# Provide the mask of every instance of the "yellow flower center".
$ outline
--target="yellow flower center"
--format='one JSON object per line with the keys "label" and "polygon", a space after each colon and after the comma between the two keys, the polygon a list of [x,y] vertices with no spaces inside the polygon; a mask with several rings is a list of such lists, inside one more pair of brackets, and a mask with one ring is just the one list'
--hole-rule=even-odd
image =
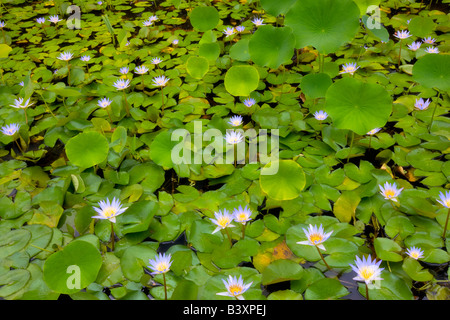
{"label": "yellow flower center", "polygon": [[387,189],[389,190],[385,190],[384,194],[387,198],[391,198],[395,197],[395,191],[391,189]]}
{"label": "yellow flower center", "polygon": [[366,280],[368,280],[374,275],[374,271],[373,268],[368,267],[364,267],[360,269],[360,276]]}
{"label": "yellow flower center", "polygon": [[450,199],[448,199],[444,201],[446,207],[450,208]]}
{"label": "yellow flower center", "polygon": [[411,252],[410,255],[411,258],[418,259],[419,257],[419,253],[417,252]]}
{"label": "yellow flower center", "polygon": [[314,244],[321,243],[323,239],[323,236],[320,234],[311,234],[309,237],[310,242]]}
{"label": "yellow flower center", "polygon": [[218,224],[222,227],[224,228],[225,227],[229,224],[230,220],[229,218],[225,217],[221,217],[217,219]]}
{"label": "yellow flower center", "polygon": [[239,285],[230,285],[228,289],[231,295],[235,296],[240,294],[242,291],[242,287]]}
{"label": "yellow flower center", "polygon": [[242,221],[247,220],[247,215],[244,213],[240,213],[238,217],[239,221]]}
{"label": "yellow flower center", "polygon": [[106,218],[110,218],[114,216],[116,212],[115,208],[111,207],[109,207],[105,209],[104,208],[103,213]]}
{"label": "yellow flower center", "polygon": [[169,268],[169,267],[166,263],[162,262],[160,262],[156,267],[156,269],[160,272],[167,272]]}

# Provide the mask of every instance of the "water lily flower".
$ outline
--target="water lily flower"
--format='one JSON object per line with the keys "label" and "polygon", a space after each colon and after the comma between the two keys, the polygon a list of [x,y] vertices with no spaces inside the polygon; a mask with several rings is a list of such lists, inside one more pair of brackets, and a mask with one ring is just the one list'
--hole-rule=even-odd
{"label": "water lily flower", "polygon": [[28,99],[25,101],[24,102],[24,98],[19,97],[19,98],[14,100],[14,104],[13,105],[9,105],[15,108],[25,109],[30,106],[34,104],[32,103],[30,103],[30,99]]}
{"label": "water lily flower", "polygon": [[384,187],[380,185],[379,185],[381,196],[382,194],[384,198],[388,200],[391,200],[397,202],[397,198],[400,194],[403,189],[403,188],[398,189],[396,185],[396,183],[390,184],[387,181],[384,185]]}
{"label": "water lily flower", "polygon": [[152,79],[153,84],[156,86],[162,87],[166,86],[167,82],[171,79],[166,77],[162,75],[163,76],[158,76]]}
{"label": "water lily flower", "polygon": [[245,30],[245,26],[236,26],[235,28],[237,32],[241,33],[242,32]]}
{"label": "water lily flower", "polygon": [[12,136],[19,130],[20,126],[19,124],[15,123],[14,123],[2,127],[1,130],[2,133],[9,136]]}
{"label": "water lily flower", "polygon": [[125,79],[119,79],[112,85],[118,90],[123,90],[129,87],[130,83],[130,81],[129,79],[123,80]]}
{"label": "water lily flower", "polygon": [[45,23],[46,19],[44,17],[40,17],[36,19],[36,20],[38,24],[42,24]]}
{"label": "water lily flower", "polygon": [[235,126],[239,126],[241,125],[243,120],[242,116],[236,115],[232,116],[228,122],[230,125]]}
{"label": "water lily flower", "polygon": [[142,65],[141,66],[135,67],[135,73],[138,74],[142,75],[148,72],[149,70],[146,66]]}
{"label": "water lily flower", "polygon": [[155,259],[149,259],[150,266],[148,267],[154,270],[154,272],[151,272],[152,275],[157,274],[162,274],[166,273],[171,270],[170,269],[172,263],[171,258],[171,254],[167,254],[167,256],[164,252],[163,254],[159,253],[160,254],[155,257]]}
{"label": "water lily flower", "polygon": [[172,42],[173,45],[178,45],[179,41],[178,39],[174,39]]}
{"label": "water lily flower", "polygon": [[395,37],[399,39],[406,39],[410,37],[411,35],[408,30],[403,30],[401,31],[396,31],[394,34]]}
{"label": "water lily flower", "polygon": [[120,73],[124,75],[128,74],[129,70],[129,67],[121,67],[119,70]]}
{"label": "water lily flower", "polygon": [[417,98],[414,107],[419,110],[426,110],[429,106],[431,102],[430,99],[427,99],[426,101],[422,98],[418,99]]}
{"label": "water lily flower", "polygon": [[339,72],[342,74],[343,73],[348,73],[352,75],[354,74],[359,67],[356,63],[347,63],[343,65],[342,66],[343,70]]}
{"label": "water lily flower", "polygon": [[415,42],[414,42],[410,45],[408,45],[408,48],[413,51],[414,51],[418,50],[421,46],[422,43],[419,41]]}
{"label": "water lily flower", "polygon": [[232,35],[236,33],[236,30],[232,27],[227,27],[223,32],[227,37]]}
{"label": "water lily flower", "polygon": [[261,18],[258,18],[256,17],[252,20],[250,21],[256,26],[266,25],[263,22],[265,21]]}
{"label": "water lily flower", "polygon": [[149,17],[149,21],[154,22],[158,20],[159,18],[155,15],[151,15],[153,16]]}
{"label": "water lily flower", "polygon": [[57,23],[60,21],[61,21],[63,20],[58,18],[60,17],[57,15],[53,15],[55,16],[49,16],[49,21],[56,24]]}
{"label": "water lily flower", "polygon": [[119,200],[114,197],[112,201],[110,203],[110,199],[106,199],[106,201],[101,200],[103,201],[98,202],[99,207],[101,208],[94,207],[94,210],[99,214],[97,215],[92,216],[92,218],[105,219],[109,220],[110,222],[115,223],[116,221],[116,217],[124,212],[128,208],[122,208],[122,205]]}
{"label": "water lily flower", "polygon": [[147,27],[151,26],[153,23],[153,21],[147,20],[143,22],[143,25]]}
{"label": "water lily flower", "polygon": [[436,47],[428,47],[428,48],[424,50],[428,53],[437,53],[435,54],[439,53],[439,49]]}
{"label": "water lily flower", "polygon": [[380,128],[375,128],[373,129],[366,134],[368,135],[374,135],[380,131],[382,129]]}
{"label": "water lily flower", "polygon": [[23,87],[24,85],[24,81],[20,81],[22,82],[19,82],[19,85]]}
{"label": "water lily flower", "polygon": [[64,53],[60,53],[60,54],[57,58],[57,59],[65,61],[68,61],[72,59],[73,55],[71,52],[62,52]]}
{"label": "water lily flower", "polygon": [[6,22],[2,21],[0,21],[0,28],[2,29],[6,26]]}
{"label": "water lily flower", "polygon": [[297,242],[297,244],[301,244],[306,245],[315,246],[323,250],[326,250],[322,243],[326,241],[331,235],[334,232],[332,231],[325,233],[323,228],[321,224],[318,229],[316,225],[314,225],[314,226],[310,224],[308,230],[307,230],[303,228],[303,230],[308,240],[304,241]]}
{"label": "water lily flower", "polygon": [[227,143],[230,144],[237,144],[244,140],[244,136],[240,133],[242,132],[237,132],[233,130],[234,131],[228,131],[226,132],[226,136],[225,138]]}
{"label": "water lily flower", "polygon": [[442,192],[439,193],[440,200],[438,199],[437,201],[445,207],[450,209],[450,191],[446,191],[445,194]]}
{"label": "water lily flower", "polygon": [[423,41],[422,39],[423,43],[431,44],[434,44],[436,40],[436,39],[430,37],[426,37],[428,38],[424,38]]}
{"label": "water lily flower", "polygon": [[320,121],[321,121],[325,120],[328,116],[328,115],[325,111],[321,110],[319,111],[317,111],[313,114],[315,118],[316,119]]}
{"label": "water lily flower", "polygon": [[377,280],[384,280],[380,276],[384,268],[380,268],[381,260],[377,262],[374,258],[373,262],[370,253],[366,260],[365,256],[361,260],[357,255],[355,262],[356,266],[350,264],[351,268],[357,273],[357,276],[352,279],[358,281],[364,281],[367,285]]}
{"label": "water lily flower", "polygon": [[246,208],[242,208],[242,206],[237,207],[239,208],[234,209],[233,214],[233,218],[235,221],[245,225],[246,223],[247,222],[251,220],[252,211],[246,206],[244,207]]}
{"label": "water lily flower", "polygon": [[105,98],[98,100],[98,106],[102,108],[107,108],[112,102],[112,101],[105,97]]}
{"label": "water lily flower", "polygon": [[423,253],[425,252],[419,248],[417,248],[413,246],[413,247],[407,249],[406,254],[410,257],[417,260],[421,258],[423,258]]}
{"label": "water lily flower", "polygon": [[230,223],[233,221],[233,215],[229,213],[227,209],[224,209],[223,212],[219,210],[219,211],[214,213],[214,215],[215,219],[211,218],[209,219],[217,226],[216,229],[211,233],[213,234],[222,229],[224,229],[228,227],[233,227],[235,226]]}
{"label": "water lily flower", "polygon": [[87,62],[92,58],[90,56],[86,55],[82,56],[80,58],[81,61]]}
{"label": "water lily flower", "polygon": [[154,57],[156,58],[152,58],[151,61],[152,64],[156,65],[162,62],[163,60],[158,57]]}
{"label": "water lily flower", "polygon": [[243,103],[246,107],[250,107],[254,105],[256,103],[255,99],[251,98],[248,98],[244,100]]}
{"label": "water lily flower", "polygon": [[248,290],[253,282],[247,283],[249,284],[244,284],[241,274],[238,280],[236,276],[232,277],[230,274],[227,280],[222,280],[227,290],[228,291],[224,292],[217,293],[217,295],[233,297],[239,300],[245,300],[243,296],[243,293]]}

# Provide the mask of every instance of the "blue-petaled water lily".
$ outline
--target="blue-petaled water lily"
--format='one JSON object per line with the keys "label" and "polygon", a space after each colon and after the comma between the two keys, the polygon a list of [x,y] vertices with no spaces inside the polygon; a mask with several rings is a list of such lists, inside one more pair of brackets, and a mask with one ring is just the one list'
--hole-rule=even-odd
{"label": "blue-petaled water lily", "polygon": [[217,226],[215,230],[212,232],[213,234],[219,231],[228,227],[233,227],[235,226],[230,223],[233,221],[233,217],[226,208],[225,210],[224,208],[223,213],[220,209],[219,211],[214,213],[214,218],[210,218],[211,221]]}
{"label": "blue-petaled water lily", "polygon": [[245,30],[245,26],[236,26],[235,28],[237,32],[241,33],[242,32]]}
{"label": "blue-petaled water lily", "polygon": [[406,39],[410,37],[411,35],[408,30],[403,30],[401,31],[396,31],[394,34],[395,37],[399,39]]}
{"label": "blue-petaled water lily", "polygon": [[414,51],[418,50],[421,46],[422,43],[419,41],[415,42],[411,43],[413,44],[408,45],[408,48],[413,51]]}
{"label": "blue-petaled water lily", "polygon": [[129,67],[121,67],[119,70],[120,73],[124,75],[128,74],[129,72]]}
{"label": "blue-petaled water lily", "polygon": [[397,198],[400,194],[403,189],[404,188],[397,188],[396,182],[391,184],[387,182],[384,185],[384,186],[379,185],[380,191],[381,189],[380,193],[385,199],[390,200],[397,202],[398,201]]}
{"label": "blue-petaled water lily", "polygon": [[127,208],[122,208],[122,205],[120,201],[114,197],[112,201],[108,199],[105,200],[107,201],[102,200],[97,204],[101,207],[100,208],[94,207],[94,210],[99,214],[92,216],[92,218],[105,219],[106,219],[114,223],[116,222],[116,217],[126,211]]}
{"label": "blue-petaled water lily", "polygon": [[255,99],[251,98],[248,98],[244,100],[243,103],[246,107],[250,107],[254,105],[256,103]]}
{"label": "blue-petaled water lily", "polygon": [[97,105],[102,108],[107,108],[112,102],[112,101],[105,97],[105,98],[98,100],[98,101]]}
{"label": "blue-petaled water lily", "polygon": [[230,125],[235,126],[240,126],[242,124],[243,120],[242,116],[238,115],[233,115],[235,116],[232,116],[228,122]]}
{"label": "blue-petaled water lily", "polygon": [[377,263],[376,259],[372,260],[370,253],[367,258],[363,257],[361,260],[358,256],[356,256],[355,265],[350,264],[350,265],[354,272],[358,275],[352,279],[358,281],[363,281],[367,284],[370,284],[375,281],[384,280],[380,276],[384,268],[380,268],[381,261],[380,259]]}
{"label": "blue-petaled water lily", "polygon": [[227,131],[226,134],[225,139],[228,144],[236,144],[241,142],[242,140],[243,142],[244,137],[241,132],[236,131],[232,130],[234,131]]}
{"label": "blue-petaled water lily", "polygon": [[90,61],[91,57],[88,55],[84,55],[80,57],[80,60],[86,62]]}
{"label": "blue-petaled water lily", "polygon": [[416,101],[414,107],[419,110],[426,110],[429,106],[431,102],[430,99],[425,100],[422,98],[418,98],[420,99],[416,99]]}
{"label": "blue-petaled water lily", "polygon": [[147,73],[149,70],[146,66],[142,65],[140,66],[135,67],[134,71],[136,74],[140,74],[141,75]]}
{"label": "blue-petaled water lily", "polygon": [[9,136],[13,136],[20,128],[20,125],[16,123],[13,123],[2,127],[1,130],[2,133]]}
{"label": "blue-petaled water lily", "polygon": [[36,22],[39,24],[44,24],[46,20],[44,17],[40,17],[36,19]]}
{"label": "blue-petaled water lily", "polygon": [[356,63],[352,62],[354,63],[347,63],[343,65],[342,66],[342,71],[339,72],[342,74],[347,73],[353,75],[359,68],[359,67]]}
{"label": "blue-petaled water lily", "polygon": [[251,21],[255,26],[259,26],[264,25],[264,19],[256,17],[251,20]]}
{"label": "blue-petaled water lily", "polygon": [[436,47],[429,47],[425,49],[425,52],[429,53],[433,53],[435,54],[439,53],[439,49]]}
{"label": "blue-petaled water lily", "polygon": [[147,266],[153,270],[155,271],[151,272],[152,275],[157,274],[162,274],[166,273],[171,270],[170,269],[172,263],[171,258],[172,258],[171,254],[167,254],[167,256],[164,252],[163,254],[159,253],[154,259],[149,259],[150,266]]}
{"label": "blue-petaled water lily", "polygon": [[247,222],[251,220],[252,211],[246,206],[244,207],[246,208],[242,208],[242,206],[238,206],[240,207],[234,209],[232,214],[233,216],[234,221],[245,225]]}
{"label": "blue-petaled water lily", "polygon": [[421,41],[424,43],[430,44],[434,44],[436,40],[437,39],[431,38],[431,36],[429,37],[425,38]]}
{"label": "blue-petaled water lily", "polygon": [[63,61],[68,61],[72,59],[73,58],[73,54],[70,52],[62,52],[64,53],[60,53],[60,55],[56,58]]}
{"label": "blue-petaled water lily", "polygon": [[169,80],[171,80],[163,75],[162,76],[158,76],[152,79],[153,85],[161,87],[167,86],[166,85]]}
{"label": "blue-petaled water lily", "polygon": [[317,111],[313,114],[315,118],[316,119],[320,121],[322,121],[326,119],[327,119],[328,115],[325,111],[321,110]]}
{"label": "blue-petaled water lily", "polygon": [[439,194],[439,198],[441,198],[436,200],[445,207],[450,209],[450,191],[446,191],[445,193],[441,192]]}
{"label": "blue-petaled water lily", "polygon": [[49,16],[49,21],[55,24],[59,22],[60,21],[61,21],[63,20],[58,18],[60,17],[57,15],[52,15],[54,16]]}
{"label": "blue-petaled water lily", "polygon": [[33,104],[34,103],[30,102],[30,98],[26,100],[23,99],[25,98],[20,97],[19,98],[14,100],[14,104],[10,105],[12,107],[21,109],[25,109]]}
{"label": "blue-petaled water lily", "polygon": [[232,27],[228,27],[223,31],[223,35],[224,33],[227,37],[232,35],[236,33],[236,30]]}
{"label": "blue-petaled water lily", "polygon": [[250,287],[253,282],[247,283],[249,284],[244,284],[241,274],[238,279],[235,275],[233,278],[230,274],[227,280],[222,280],[227,290],[226,292],[221,292],[217,293],[217,295],[233,297],[239,300],[244,300],[243,293],[245,293]]}
{"label": "blue-petaled water lily", "polygon": [[423,258],[423,254],[424,254],[423,250],[414,246],[410,248],[409,247],[406,251],[406,254],[410,257],[417,260]]}
{"label": "blue-petaled water lily", "polygon": [[112,85],[118,90],[123,90],[129,87],[130,84],[130,80],[128,79],[119,79]]}
{"label": "blue-petaled water lily", "polygon": [[6,26],[6,22],[4,21],[0,21],[0,29],[2,29]]}
{"label": "blue-petaled water lily", "polygon": [[382,129],[380,128],[375,128],[371,130],[366,134],[369,135],[374,135],[380,131]]}
{"label": "blue-petaled water lily", "polygon": [[151,64],[157,65],[158,64],[162,62],[163,60],[161,58],[157,57],[151,59]]}
{"label": "blue-petaled water lily", "polygon": [[297,244],[301,244],[306,245],[315,246],[323,250],[326,250],[323,244],[331,235],[334,232],[332,231],[325,233],[323,228],[321,224],[318,228],[315,224],[314,226],[310,224],[307,230],[303,228],[303,230],[308,240],[304,241],[297,242]]}

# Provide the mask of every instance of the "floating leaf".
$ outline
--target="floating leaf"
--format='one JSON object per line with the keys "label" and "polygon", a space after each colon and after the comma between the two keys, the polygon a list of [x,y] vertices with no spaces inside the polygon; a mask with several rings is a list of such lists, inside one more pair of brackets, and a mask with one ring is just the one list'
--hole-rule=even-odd
{"label": "floating leaf", "polygon": [[201,32],[205,32],[214,28],[218,25],[220,20],[219,13],[215,7],[211,6],[196,6],[191,12],[189,16],[192,26],[197,30]]}
{"label": "floating leaf", "polygon": [[242,96],[247,97],[253,91],[258,87],[259,81],[259,74],[256,68],[252,66],[248,65],[237,65],[233,66],[226,72],[224,82],[226,90],[233,96]]}
{"label": "floating leaf", "polygon": [[427,54],[419,59],[414,65],[412,70],[413,78],[415,81],[427,88],[436,88],[443,91],[447,91],[450,90],[450,55]]}
{"label": "floating leaf", "polygon": [[77,166],[83,168],[88,168],[98,164],[104,161],[108,155],[109,147],[107,139],[101,134],[97,132],[89,132],[81,133],[74,137],[69,140],[66,145],[66,152],[67,156],[72,163]]}

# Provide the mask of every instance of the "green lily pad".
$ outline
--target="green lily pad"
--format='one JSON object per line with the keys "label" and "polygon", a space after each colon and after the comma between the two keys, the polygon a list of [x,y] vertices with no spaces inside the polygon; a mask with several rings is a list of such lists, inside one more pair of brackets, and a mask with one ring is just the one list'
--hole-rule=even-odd
{"label": "green lily pad", "polygon": [[73,241],[61,250],[49,256],[44,265],[44,279],[47,285],[53,290],[62,293],[69,294],[77,292],[91,284],[96,278],[102,264],[101,254],[95,246],[85,241]]}
{"label": "green lily pad", "polygon": [[325,97],[326,91],[333,83],[329,75],[324,73],[311,73],[302,78],[300,86],[301,89],[305,95],[313,99]]}
{"label": "green lily pad", "polygon": [[285,281],[296,280],[301,279],[304,270],[299,264],[291,260],[280,259],[282,260],[276,260],[271,263],[263,270],[262,275],[262,284],[267,285],[281,282]]}
{"label": "green lily pad", "polygon": [[337,50],[344,44],[352,40],[358,30],[359,26],[360,11],[357,5],[351,0],[333,1],[335,0],[306,0],[302,1],[297,1],[286,14],[285,21],[285,25],[291,27],[294,33],[296,40],[296,48],[302,48],[308,46],[313,46],[321,53],[328,54]]}
{"label": "green lily pad", "polygon": [[[266,193],[271,199],[278,200],[291,200],[298,197],[306,184],[306,176],[301,166],[293,160],[281,160],[273,163],[269,163],[262,169],[260,177],[260,184],[262,191]],[[277,172],[273,173],[273,166],[278,167]]]}
{"label": "green lily pad", "polygon": [[326,93],[326,100],[325,111],[329,114],[333,121],[333,125],[341,129],[348,129],[353,131],[358,134],[363,135],[375,128],[385,126],[392,111],[392,100],[388,92],[381,85],[363,82],[353,78],[345,78],[337,81],[329,87]]}
{"label": "green lily pad", "polygon": [[197,30],[201,32],[208,31],[214,28],[218,25],[220,20],[219,13],[215,7],[211,6],[196,6],[191,12],[189,16],[192,26]]}
{"label": "green lily pad", "polygon": [[186,69],[189,75],[194,78],[197,79],[202,79],[208,71],[209,69],[209,64],[207,59],[203,57],[200,57],[193,56],[189,57],[186,63]]}
{"label": "green lily pad", "polygon": [[72,163],[77,166],[81,168],[88,168],[98,164],[104,161],[107,157],[109,149],[109,145],[107,139],[101,134],[97,132],[84,132],[86,133],[81,133],[74,137],[69,140],[66,145],[66,152],[67,156]]}
{"label": "green lily pad", "polygon": [[339,280],[335,279],[328,278],[324,278],[314,282],[306,289],[305,294],[305,300],[333,300],[341,298],[349,294],[349,291],[343,286]]}
{"label": "green lily pad", "polygon": [[149,259],[153,259],[156,255],[156,250],[149,246],[144,244],[140,244],[132,246],[125,249],[123,254],[120,260],[120,264],[124,275],[126,277],[132,281],[139,282],[141,278],[144,274],[144,268],[149,265]]}
{"label": "green lily pad", "polygon": [[227,92],[234,96],[241,96],[248,97],[252,91],[256,90],[258,86],[260,78],[257,70],[255,67],[248,65],[238,65],[230,67],[225,75],[224,84]]}
{"label": "green lily pad", "polygon": [[436,88],[443,91],[447,91],[450,90],[450,55],[431,54],[427,54],[419,59],[414,65],[412,71],[414,81],[418,82],[418,83],[427,88]]}

